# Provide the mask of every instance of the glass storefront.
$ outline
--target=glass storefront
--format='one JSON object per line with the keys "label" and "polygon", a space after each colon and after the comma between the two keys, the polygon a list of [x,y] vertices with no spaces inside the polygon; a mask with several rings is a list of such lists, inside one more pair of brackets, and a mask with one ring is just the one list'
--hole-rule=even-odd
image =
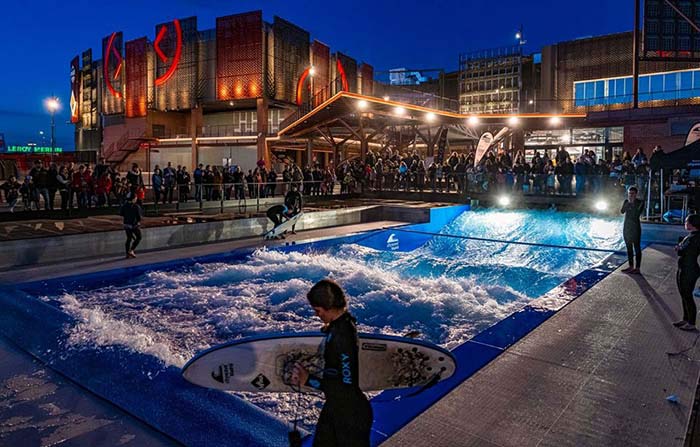
{"label": "glass storefront", "polygon": [[564,147],[574,159],[587,151],[593,151],[598,158],[610,159],[622,151],[623,131],[622,126],[612,128],[557,129],[549,130],[537,130],[526,132],[525,137],[525,155],[528,162],[534,155],[535,151],[553,157],[559,147]]}

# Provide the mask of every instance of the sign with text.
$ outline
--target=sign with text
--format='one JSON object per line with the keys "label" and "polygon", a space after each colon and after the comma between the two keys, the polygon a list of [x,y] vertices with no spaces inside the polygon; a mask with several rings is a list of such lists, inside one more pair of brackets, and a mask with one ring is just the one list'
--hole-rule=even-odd
{"label": "sign with text", "polygon": [[63,153],[63,148],[59,147],[54,147],[54,148],[42,146],[31,146],[29,145],[25,146],[21,146],[11,145],[7,147],[7,152],[10,153]]}

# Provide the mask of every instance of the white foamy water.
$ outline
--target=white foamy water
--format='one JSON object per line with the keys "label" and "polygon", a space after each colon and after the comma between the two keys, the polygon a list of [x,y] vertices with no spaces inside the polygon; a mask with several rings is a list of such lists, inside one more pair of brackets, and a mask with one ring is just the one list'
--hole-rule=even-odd
{"label": "white foamy water", "polygon": [[[283,252],[261,249],[242,262],[197,264],[171,271],[154,271],[96,290],[66,293],[57,297],[63,310],[75,317],[80,323],[68,329],[69,343],[74,348],[119,345],[156,357],[166,365],[181,366],[196,353],[211,346],[254,334],[316,330],[321,327],[304,297],[313,284],[324,277],[336,280],[348,293],[352,313],[357,317],[360,331],[400,335],[412,330],[421,331],[424,339],[452,348],[499,321],[570,277],[602,260],[607,254],[563,249],[539,249],[527,246],[436,237],[419,249],[406,253],[380,251],[358,245],[343,245],[320,252]],[[511,213],[467,212],[444,229],[444,233],[562,245],[616,248],[620,238],[619,224],[609,219],[598,219],[565,213],[515,212]],[[257,394],[243,396],[287,420],[295,415],[295,394]],[[314,423],[318,404],[316,397],[305,397],[304,425]]]}

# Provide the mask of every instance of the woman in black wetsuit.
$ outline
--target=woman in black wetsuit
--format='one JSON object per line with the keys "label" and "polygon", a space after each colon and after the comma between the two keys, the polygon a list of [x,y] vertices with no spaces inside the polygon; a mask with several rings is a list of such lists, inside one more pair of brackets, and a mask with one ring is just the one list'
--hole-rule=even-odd
{"label": "woman in black wetsuit", "polygon": [[678,289],[681,296],[683,312],[683,319],[672,324],[682,330],[689,331],[697,330],[695,326],[696,321],[697,309],[694,301],[693,292],[697,280],[700,275],[700,267],[698,264],[698,257],[700,254],[700,215],[696,214],[692,214],[687,217],[685,221],[685,229],[690,232],[675,248],[678,255],[678,266],[676,280]]}
{"label": "woman in black wetsuit", "polygon": [[644,201],[637,199],[638,191],[636,187],[633,186],[628,189],[628,197],[624,202],[621,209],[621,213],[625,215],[624,220],[623,233],[624,241],[626,246],[629,266],[621,271],[628,273],[636,274],[640,272],[642,254],[641,249],[641,225],[640,218],[644,208]]}
{"label": "woman in black wetsuit", "polygon": [[317,316],[323,321],[325,336],[323,347],[325,365],[322,376],[311,375],[300,365],[296,364],[292,377],[292,384],[297,385],[302,384],[321,390],[324,394],[326,401],[321,412],[314,436],[313,447],[340,446],[370,446],[370,432],[373,416],[372,409],[366,397],[359,387],[358,348],[358,338],[355,318],[347,311],[347,301],[343,292],[338,284],[330,280],[320,280],[306,295]]}

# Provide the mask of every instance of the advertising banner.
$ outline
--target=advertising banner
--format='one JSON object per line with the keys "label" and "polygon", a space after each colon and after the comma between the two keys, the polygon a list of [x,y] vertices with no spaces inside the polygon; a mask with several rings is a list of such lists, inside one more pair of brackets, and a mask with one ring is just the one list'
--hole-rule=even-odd
{"label": "advertising banner", "polygon": [[80,102],[80,79],[81,81],[80,72],[80,67],[79,56],[76,55],[70,64],[70,79],[71,83],[70,106],[71,117],[70,118],[71,123],[78,123],[80,119],[80,110],[79,106]]}

